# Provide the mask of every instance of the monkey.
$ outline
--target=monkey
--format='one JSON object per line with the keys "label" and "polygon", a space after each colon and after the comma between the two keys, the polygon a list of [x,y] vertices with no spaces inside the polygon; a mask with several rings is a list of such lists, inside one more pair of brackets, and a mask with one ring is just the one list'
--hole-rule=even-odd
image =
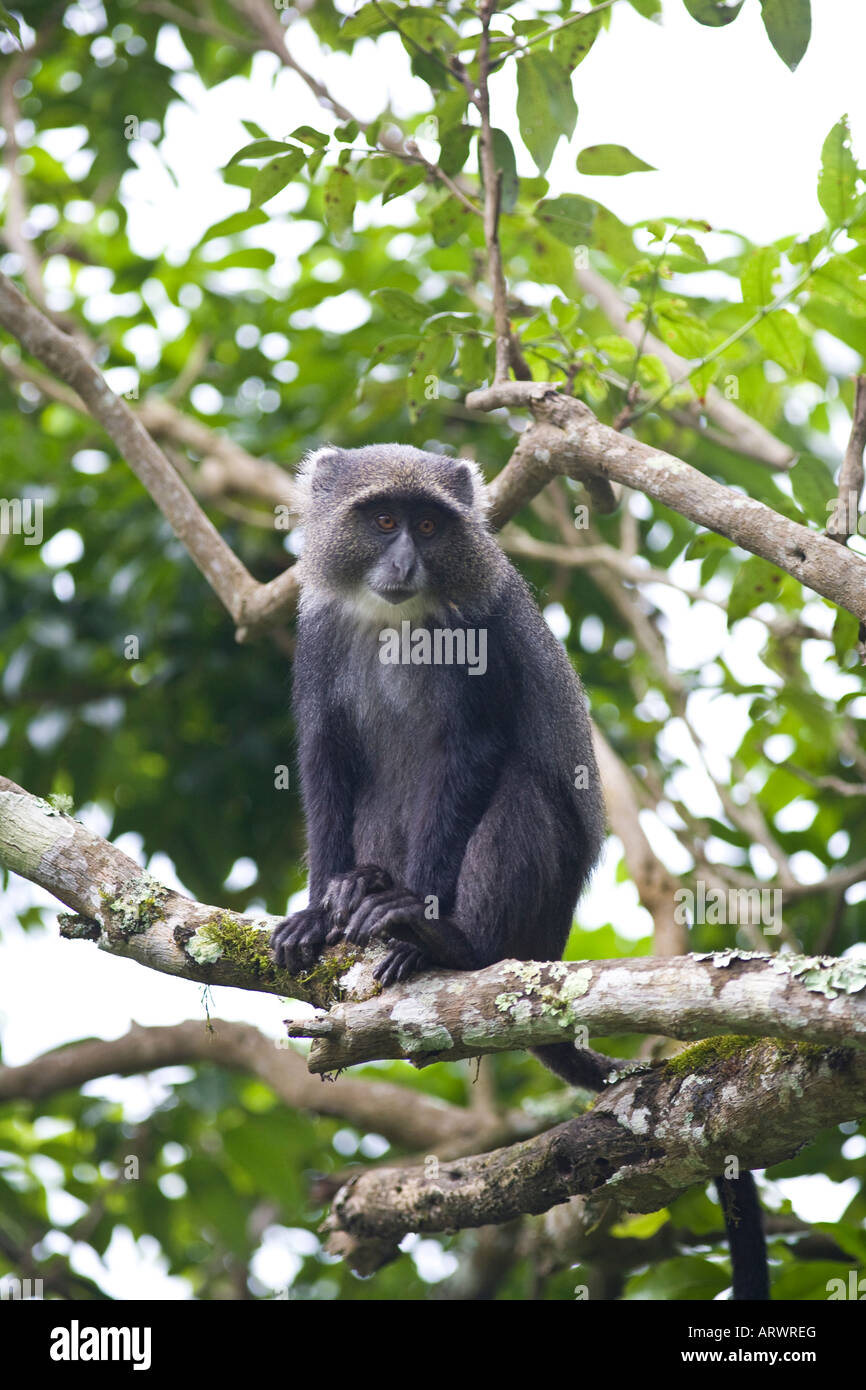
{"label": "monkey", "polygon": [[[307,456],[298,473],[298,507],[303,529],[293,700],[308,843],[309,906],[278,923],[271,938],[276,961],[296,975],[310,969],[325,947],[342,940],[361,946],[382,938],[388,950],[373,972],[384,987],[435,967],[473,971],[503,959],[560,960],[578,901],[598,862],[605,838],[605,814],[586,701],[578,675],[535,604],[527,585],[494,539],[486,517],[484,478],[475,462],[393,443],[351,449],[327,446]],[[562,1042],[532,1049],[543,1063],[569,1083],[601,1090],[616,1061]]]}
{"label": "monkey", "polygon": [[[300,595],[293,692],[308,840],[310,906],[279,923],[272,937],[278,962],[294,971],[309,968],[325,945],[342,938],[359,946],[384,936],[390,949],[374,973],[384,986],[434,966],[470,971],[511,956],[526,960],[560,960],[571,926],[574,906],[596,863],[604,840],[604,812],[585,699],[570,660],[534,604],[527,586],[496,543],[485,519],[483,477],[475,463],[393,444],[346,450],[325,447],[305,461],[298,478],[304,545],[298,568]],[[414,641],[408,660],[386,660],[382,634],[403,633],[408,627]],[[414,660],[428,635],[431,657],[436,632],[452,635],[442,662]],[[447,661],[448,654],[484,649],[484,661]]]}

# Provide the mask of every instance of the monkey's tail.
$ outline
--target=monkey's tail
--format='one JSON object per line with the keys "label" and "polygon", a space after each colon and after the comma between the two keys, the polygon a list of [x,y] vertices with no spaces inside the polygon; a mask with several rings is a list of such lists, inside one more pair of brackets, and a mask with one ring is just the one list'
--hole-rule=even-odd
{"label": "monkey's tail", "polygon": [[569,1043],[556,1043],[531,1048],[532,1054],[557,1076],[572,1086],[580,1087],[597,1092],[604,1088],[613,1073],[630,1064],[620,1059],[612,1058],[588,1048],[576,1048]]}
{"label": "monkey's tail", "polygon": [[733,1291],[733,1301],[767,1301],[770,1297],[769,1273],[761,1207],[753,1174],[747,1170],[737,1178],[715,1177],[714,1182],[722,1209],[731,1256]]}

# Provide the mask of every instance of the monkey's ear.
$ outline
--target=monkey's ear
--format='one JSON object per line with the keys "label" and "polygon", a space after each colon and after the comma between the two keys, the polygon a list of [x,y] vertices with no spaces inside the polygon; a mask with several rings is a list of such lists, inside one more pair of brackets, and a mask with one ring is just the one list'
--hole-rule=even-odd
{"label": "monkey's ear", "polygon": [[297,470],[296,483],[301,504],[309,504],[317,497],[332,490],[339,466],[341,452],[333,446],[327,445],[307,454]]}
{"label": "monkey's ear", "polygon": [[463,506],[484,512],[486,508],[486,493],[484,479],[478,464],[471,460],[460,460],[450,474],[445,484],[448,489]]}

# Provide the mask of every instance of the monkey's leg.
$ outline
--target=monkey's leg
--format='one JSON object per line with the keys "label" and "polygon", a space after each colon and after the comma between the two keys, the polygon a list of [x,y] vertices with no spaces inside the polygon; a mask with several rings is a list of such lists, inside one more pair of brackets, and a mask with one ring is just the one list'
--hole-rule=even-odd
{"label": "monkey's leg", "polygon": [[296,974],[309,969],[324,949],[332,923],[321,902],[329,884],[337,875],[346,873],[353,861],[352,830],[354,795],[354,758],[344,730],[336,714],[301,702],[298,708],[298,719],[302,730],[300,759],[309,851],[310,906],[281,921],[272,933],[271,944],[278,963]]}

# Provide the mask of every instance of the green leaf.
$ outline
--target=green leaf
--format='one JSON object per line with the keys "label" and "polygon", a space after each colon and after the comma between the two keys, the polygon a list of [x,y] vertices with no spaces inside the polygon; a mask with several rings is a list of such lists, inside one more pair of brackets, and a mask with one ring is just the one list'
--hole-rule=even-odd
{"label": "green leaf", "polygon": [[814,272],[811,287],[814,293],[819,294],[839,304],[850,313],[859,314],[866,312],[866,283],[856,265],[845,256],[837,256],[832,258]]}
{"label": "green leaf", "polygon": [[700,244],[688,233],[681,232],[672,236],[671,242],[676,245],[685,256],[703,264],[707,264],[707,256]]}
{"label": "green leaf", "polygon": [[418,350],[418,332],[410,334],[406,333],[392,336],[380,342],[374,350],[372,363],[386,360],[391,357],[403,355],[410,352],[414,354]]}
{"label": "green leaf", "polygon": [[687,560],[698,559],[702,560],[715,551],[719,551],[723,554],[732,549],[732,542],[727,538],[715,532],[707,531],[695,535],[685,550],[683,558]]}
{"label": "green leaf", "polygon": [[548,227],[553,235],[571,247],[589,243],[595,212],[595,204],[579,195],[567,194],[551,200],[544,200],[536,206],[535,215],[541,223]]}
{"label": "green leaf", "polygon": [[453,126],[443,134],[440,144],[440,153],[438,163],[444,172],[452,176],[462,172],[468,157],[471,140],[477,132],[475,127],[459,124]]}
{"label": "green leaf", "polygon": [[197,249],[210,240],[244,231],[268,221],[267,215],[259,209],[254,210],[246,209],[223,218],[205,231],[194,249]]}
{"label": "green leaf", "polygon": [[425,174],[424,169],[418,165],[406,165],[400,169],[390,178],[382,192],[382,206],[409,191],[423,181]]}
{"label": "green leaf", "polygon": [[297,140],[314,148],[325,149],[329,143],[329,135],[316,130],[308,125],[302,125],[291,133],[290,139]]}
{"label": "green leaf", "polygon": [[780,252],[774,247],[765,247],[753,251],[744,262],[740,275],[743,303],[763,306],[772,302],[775,297],[774,279],[780,263]]}
{"label": "green leaf", "polygon": [[460,375],[465,384],[480,385],[490,374],[488,363],[489,358],[487,342],[477,333],[466,333],[461,336],[458,354],[458,363]]}
{"label": "green leaf", "polygon": [[543,51],[532,51],[518,61],[518,86],[517,113],[521,136],[541,173],[545,174],[560,136],[571,137],[578,116],[569,73],[553,54]]}
{"label": "green leaf", "polygon": [[657,302],[655,314],[658,334],[676,353],[688,359],[703,357],[708,349],[710,335],[705,323],[686,308],[682,301],[670,299],[664,299]]}
{"label": "green leaf", "polygon": [[267,139],[257,139],[241,148],[233,154],[225,167],[228,168],[242,161],[261,158],[272,155],[279,154],[298,148],[284,141]]}
{"label": "green leaf", "polygon": [[639,384],[655,396],[667,391],[671,385],[671,378],[665,363],[655,354],[645,352],[639,360],[637,368],[637,379]]}
{"label": "green leaf", "polygon": [[700,23],[712,27],[720,27],[725,26],[737,18],[745,0],[684,0],[685,7],[691,16]]}
{"label": "green leaf", "polygon": [[242,124],[249,134],[255,139],[263,139],[268,138],[266,131],[255,122],[250,120],[242,120]]}
{"label": "green leaf", "polygon": [[222,270],[235,268],[268,269],[274,264],[276,258],[273,252],[265,248],[257,247],[244,247],[230,253],[219,260],[207,263],[208,270]]}
{"label": "green leaf", "polygon": [[346,167],[337,167],[331,170],[324,188],[324,207],[325,219],[331,231],[340,236],[352,230],[354,210],[356,199],[356,188],[354,179]]}
{"label": "green leaf", "polygon": [[[833,1286],[830,1281],[839,1280],[838,1287],[845,1291],[846,1299],[850,1286],[851,1262],[820,1260],[803,1261],[783,1265],[773,1279],[773,1299],[785,1301],[813,1301],[826,1303]],[[857,1298],[863,1297],[858,1293]]]}
{"label": "green leaf", "polygon": [[473,215],[466,206],[457,199],[449,195],[431,213],[431,227],[434,240],[437,246],[446,247],[452,244],[466,228],[467,223]]}
{"label": "green leaf", "polygon": [[746,616],[761,603],[775,600],[779,593],[784,576],[780,570],[761,557],[752,554],[736,571],[728,599],[727,620],[729,630],[736,621]]}
{"label": "green leaf", "polygon": [[648,19],[655,20],[660,19],[662,11],[661,0],[630,0],[631,5],[639,14]]}
{"label": "green leaf", "polygon": [[452,23],[445,11],[435,7],[420,6],[394,7],[399,18],[400,29],[430,54],[439,53],[443,46],[449,46],[457,34]]}
{"label": "green leaf", "polygon": [[650,165],[631,152],[627,147],[615,144],[601,144],[587,147],[577,155],[577,168],[579,172],[589,175],[621,175],[633,172],[654,170],[654,166]]}
{"label": "green leaf", "polygon": [[629,367],[634,360],[636,348],[630,339],[617,335],[603,335],[595,339],[594,345],[597,350],[603,353],[611,364],[619,368]]}
{"label": "green leaf", "polygon": [[366,3],[354,14],[349,16],[342,24],[339,31],[342,38],[358,38],[382,32],[389,27],[391,21],[398,8],[397,4],[380,4]]}
{"label": "green leaf", "polygon": [[808,518],[822,527],[826,526],[829,515],[828,504],[835,500],[836,490],[833,478],[826,464],[820,459],[812,455],[803,455],[788,472],[794,497]]}
{"label": "green leaf", "polygon": [[857,618],[846,610],[838,608],[831,633],[836,657],[840,665],[845,665],[848,654],[856,651],[859,637],[859,623]]}
{"label": "green leaf", "polygon": [[419,325],[425,318],[427,314],[427,306],[419,303],[408,294],[398,289],[384,288],[372,291],[372,296],[381,306],[384,312],[391,318],[401,322]]}
{"label": "green leaf", "polygon": [[20,44],[20,26],[18,21],[9,11],[4,4],[0,4],[0,29],[10,32]]}
{"label": "green leaf", "polygon": [[811,13],[810,0],[761,0],[763,22],[772,46],[783,61],[792,71],[796,69],[807,49],[811,33]]}
{"label": "green leaf", "polygon": [[567,23],[554,31],[552,48],[554,56],[569,74],[582,61],[591,48],[600,31],[601,17],[596,11],[592,10],[586,13],[585,17],[572,23]]}
{"label": "green leaf", "polygon": [[757,323],[752,331],[756,339],[767,354],[788,372],[794,375],[802,374],[807,344],[806,339],[797,317],[784,307],[773,311]]}
{"label": "green leaf", "polygon": [[250,186],[250,208],[254,209],[268,201],[284,188],[291,183],[306,161],[304,151],[297,147],[290,152],[271,161],[255,173]]}
{"label": "green leaf", "polygon": [[451,334],[437,334],[423,337],[408,374],[407,385],[407,396],[410,418],[415,422],[426,404],[438,398],[438,379],[453,357],[454,343]]}
{"label": "green leaf", "polygon": [[843,116],[827,135],[822,148],[821,168],[818,180],[818,200],[832,227],[839,227],[852,216],[858,205],[857,190],[858,169],[851,151],[851,139],[847,116]]}
{"label": "green leaf", "polygon": [[705,1258],[697,1256],[681,1256],[655,1264],[644,1273],[632,1277],[627,1280],[622,1296],[624,1300],[651,1300],[666,1301],[689,1300],[711,1300],[731,1283],[730,1274]]}
{"label": "green leaf", "polygon": [[610,1229],[610,1235],[619,1238],[648,1239],[657,1233],[670,1219],[670,1211],[666,1208],[662,1208],[657,1212],[628,1216],[612,1225]]}
{"label": "green leaf", "polygon": [[[508,213],[512,212],[516,206],[519,190],[519,180],[517,175],[514,151],[509,137],[501,130],[494,128],[491,133],[496,166],[502,173],[501,196],[501,211]],[[479,167],[483,178],[483,167],[479,159]]]}
{"label": "green leaf", "polygon": [[703,401],[719,370],[719,360],[712,360],[701,364],[689,374],[689,381],[699,400]]}

